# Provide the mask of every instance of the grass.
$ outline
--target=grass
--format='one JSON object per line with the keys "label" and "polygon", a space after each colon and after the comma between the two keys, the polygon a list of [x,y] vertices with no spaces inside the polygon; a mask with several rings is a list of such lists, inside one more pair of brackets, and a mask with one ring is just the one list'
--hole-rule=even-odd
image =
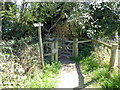
{"label": "grass", "polygon": [[32,73],[28,75],[27,76],[27,77],[24,81],[24,85],[23,86],[17,85],[19,86],[15,85],[17,86],[13,86],[13,88],[56,88],[58,83],[57,82],[59,81],[57,81],[61,66],[61,63],[59,61],[55,61],[51,63],[53,64],[52,65],[48,64],[45,64],[45,66],[43,70],[38,68]]}
{"label": "grass", "polygon": [[[101,61],[100,60],[96,58],[95,52],[91,51],[90,50],[90,49],[87,50],[88,47],[82,47],[83,53],[80,54],[79,57],[75,58],[76,57],[72,57],[72,59],[79,63],[81,63],[80,65],[83,75],[85,78],[85,87],[90,88],[88,87],[101,88],[120,88],[120,75],[119,77],[117,68],[116,66],[113,70],[114,71],[110,73],[110,76],[108,72],[108,67],[107,63],[101,63]],[[83,51],[86,51],[85,54]]]}
{"label": "grass", "polygon": [[61,63],[57,61],[56,62],[52,62],[52,65],[48,64],[46,64],[44,70],[40,71],[39,70],[35,72],[33,73],[35,74],[31,74],[26,81],[27,84],[26,84],[25,88],[56,88],[57,86],[57,77],[60,71]]}

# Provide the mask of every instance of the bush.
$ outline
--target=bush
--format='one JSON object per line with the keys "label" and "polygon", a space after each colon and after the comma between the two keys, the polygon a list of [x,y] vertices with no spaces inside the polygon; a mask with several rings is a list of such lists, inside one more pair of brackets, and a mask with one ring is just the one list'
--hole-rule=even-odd
{"label": "bush", "polygon": [[38,61],[38,57],[37,48],[37,44],[31,43],[29,38],[25,38],[24,40],[23,38],[20,40],[13,40],[6,42],[1,43],[2,47],[2,53],[0,53],[0,88],[36,88],[46,88],[44,87],[52,88],[56,86],[56,78],[55,78],[58,73],[59,75],[61,65],[60,62],[52,62],[52,65],[48,64],[45,64],[45,66],[43,70],[38,66],[41,66],[37,63]]}

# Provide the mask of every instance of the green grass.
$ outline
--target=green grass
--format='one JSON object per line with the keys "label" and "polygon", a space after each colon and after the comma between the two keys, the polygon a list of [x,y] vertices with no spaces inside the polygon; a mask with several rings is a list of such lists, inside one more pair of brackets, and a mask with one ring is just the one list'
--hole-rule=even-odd
{"label": "green grass", "polygon": [[60,71],[61,65],[61,63],[57,61],[56,62],[52,62],[52,65],[48,64],[46,64],[44,70],[40,72],[34,72],[34,74],[31,74],[31,77],[30,75],[26,81],[26,85],[25,88],[56,88],[57,86],[57,77]]}
{"label": "green grass", "polygon": [[[86,80],[85,86],[90,87],[88,86],[92,87],[90,86],[94,87],[99,88],[101,87],[102,88],[120,88],[120,76],[119,76],[117,71],[116,68],[109,74],[108,71],[108,67],[109,69],[108,65],[104,64],[101,64],[101,61],[99,60],[95,57],[95,52],[94,54],[92,50],[91,53],[89,48],[87,51],[87,47],[83,47],[82,48],[83,51],[80,52],[84,52],[80,54],[79,57],[72,57],[72,59],[79,63],[80,63],[80,65],[82,72],[85,77],[85,82]],[[85,48],[85,50],[83,49]]]}

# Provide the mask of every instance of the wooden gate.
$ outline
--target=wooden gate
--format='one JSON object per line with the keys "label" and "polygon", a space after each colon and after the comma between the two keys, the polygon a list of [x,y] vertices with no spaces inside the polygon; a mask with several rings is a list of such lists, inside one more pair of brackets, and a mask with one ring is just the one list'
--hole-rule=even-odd
{"label": "wooden gate", "polygon": [[78,44],[81,43],[89,42],[92,40],[82,41],[78,41],[78,38],[74,38],[73,41],[62,39],[50,39],[44,42],[43,43],[43,53],[44,57],[48,56],[52,58],[49,59],[53,61],[56,60],[58,60],[58,55],[61,56],[76,57],[78,56],[78,50],[79,52],[78,48]]}
{"label": "wooden gate", "polygon": [[58,43],[59,49],[59,55],[70,56],[68,57],[74,56],[78,56],[78,42],[77,44],[78,39],[76,38],[74,39],[73,40],[73,41],[61,39],[59,39],[59,45]]}
{"label": "wooden gate", "polygon": [[66,40],[61,39],[60,41],[59,39],[59,55],[65,55],[72,56],[72,48],[73,42],[69,42]]}
{"label": "wooden gate", "polygon": [[43,53],[44,57],[48,56],[49,58],[50,56],[52,61],[57,60],[58,60],[58,41],[55,39],[51,39],[53,40],[50,40],[43,42]]}

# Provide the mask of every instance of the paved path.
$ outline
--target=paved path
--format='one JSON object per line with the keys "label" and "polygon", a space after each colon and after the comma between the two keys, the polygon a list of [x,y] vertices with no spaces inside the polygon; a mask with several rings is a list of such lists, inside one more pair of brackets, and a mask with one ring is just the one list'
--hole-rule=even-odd
{"label": "paved path", "polygon": [[74,88],[78,86],[78,76],[75,65],[75,62],[70,60],[65,56],[62,56],[60,59],[60,60],[62,64],[62,69],[59,80],[58,88]]}

